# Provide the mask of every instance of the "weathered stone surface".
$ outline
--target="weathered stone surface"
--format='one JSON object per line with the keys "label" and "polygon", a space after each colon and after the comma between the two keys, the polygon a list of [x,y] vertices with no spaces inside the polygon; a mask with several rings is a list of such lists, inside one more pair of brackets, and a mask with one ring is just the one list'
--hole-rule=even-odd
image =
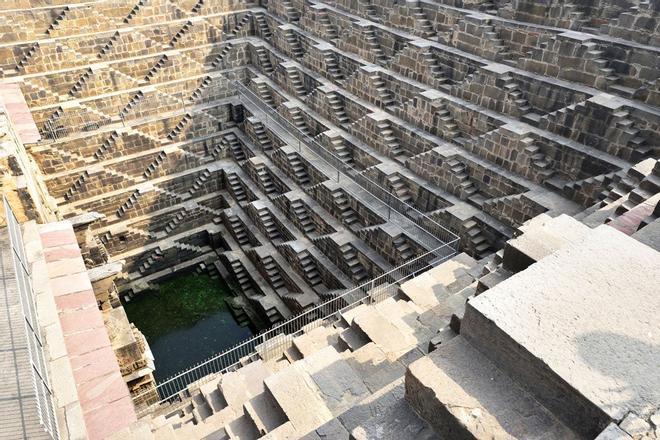
{"label": "weathered stone surface", "polygon": [[[660,264],[660,256],[656,251],[607,226],[602,226],[588,232],[583,239],[567,245],[469,302],[461,327],[461,334],[490,355],[498,364],[528,386],[542,402],[582,429],[595,431],[598,427],[585,425],[585,420],[621,419],[630,411],[643,413],[648,406],[660,399],[658,377],[648,373],[659,361],[657,351],[650,348],[657,344],[657,321],[652,315],[658,307],[657,287],[660,283],[657,268]],[[627,383],[625,390],[616,386],[622,379]],[[555,398],[558,387],[563,390],[562,399]]]}
{"label": "weathered stone surface", "polygon": [[319,350],[304,360],[303,366],[320,391],[320,395],[329,410],[336,416],[347,410],[370,393],[358,375],[333,347],[328,346]]}
{"label": "weathered stone surface", "polygon": [[315,429],[333,418],[332,414],[321,397],[322,394],[312,379],[299,364],[295,364],[290,367],[265,379],[264,383],[267,389],[275,399],[297,432],[305,433]]}
{"label": "weathered stone surface", "polygon": [[462,337],[457,337],[444,344],[436,351],[410,365],[406,374],[406,399],[421,416],[430,423],[438,434],[451,438],[581,438],[563,424],[510,377],[493,364]]}
{"label": "weathered stone surface", "polygon": [[596,438],[595,440],[629,440],[633,437],[631,437],[619,427],[615,423],[610,423]]}

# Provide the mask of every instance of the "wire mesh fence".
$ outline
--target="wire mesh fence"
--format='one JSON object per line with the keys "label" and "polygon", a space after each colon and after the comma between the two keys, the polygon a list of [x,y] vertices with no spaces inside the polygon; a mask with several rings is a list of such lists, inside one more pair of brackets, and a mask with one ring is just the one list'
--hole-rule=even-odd
{"label": "wire mesh fence", "polygon": [[48,378],[45,362],[44,349],[38,323],[35,298],[23,244],[21,228],[6,198],[3,197],[3,202],[12,257],[14,265],[17,289],[21,306],[27,344],[29,360],[31,367],[32,384],[36,399],[37,411],[40,423],[48,435],[55,440],[59,438],[56,416],[54,412],[53,397]]}

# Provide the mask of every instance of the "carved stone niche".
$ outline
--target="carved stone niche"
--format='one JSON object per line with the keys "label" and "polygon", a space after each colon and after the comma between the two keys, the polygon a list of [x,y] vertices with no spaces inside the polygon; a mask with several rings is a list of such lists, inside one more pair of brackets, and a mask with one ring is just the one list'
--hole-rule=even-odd
{"label": "carved stone niche", "polygon": [[91,268],[105,264],[108,260],[108,254],[104,245],[101,241],[92,231],[90,227],[95,222],[105,218],[105,215],[97,212],[89,212],[84,214],[77,216],[68,219],[72,224],[86,267]]}
{"label": "carved stone niche", "polygon": [[116,286],[114,280],[122,271],[124,260],[105,264],[88,270],[88,276],[92,284],[92,286],[98,305],[101,310],[107,310],[121,306]]}

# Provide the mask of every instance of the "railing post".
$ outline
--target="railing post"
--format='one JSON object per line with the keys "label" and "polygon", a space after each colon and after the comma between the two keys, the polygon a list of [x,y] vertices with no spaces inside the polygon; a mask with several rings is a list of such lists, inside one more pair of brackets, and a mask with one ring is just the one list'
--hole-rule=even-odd
{"label": "railing post", "polygon": [[391,199],[392,195],[388,190],[388,204],[387,202],[388,210],[388,221],[390,220],[391,216]]}

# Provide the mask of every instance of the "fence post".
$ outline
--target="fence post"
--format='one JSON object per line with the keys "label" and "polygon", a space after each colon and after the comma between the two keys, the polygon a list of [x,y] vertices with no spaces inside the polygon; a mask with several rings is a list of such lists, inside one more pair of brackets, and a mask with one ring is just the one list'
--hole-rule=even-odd
{"label": "fence post", "polygon": [[387,204],[388,208],[388,221],[390,220],[391,216],[391,201],[392,195],[388,190],[388,200]]}

